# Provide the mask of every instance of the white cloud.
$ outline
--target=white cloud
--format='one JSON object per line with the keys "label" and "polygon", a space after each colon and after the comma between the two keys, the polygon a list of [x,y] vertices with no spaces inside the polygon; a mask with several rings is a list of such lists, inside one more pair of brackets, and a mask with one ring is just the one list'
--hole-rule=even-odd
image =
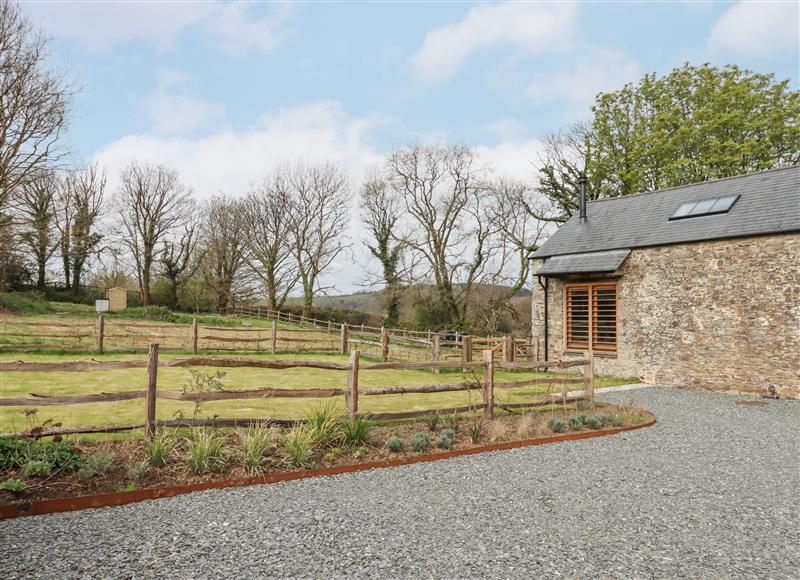
{"label": "white cloud", "polygon": [[497,175],[513,178],[531,184],[535,179],[540,156],[544,149],[541,140],[529,137],[520,137],[502,141],[493,146],[479,145],[476,150],[482,162],[490,165]]}
{"label": "white cloud", "polygon": [[755,57],[768,57],[783,53],[797,56],[800,46],[800,4],[796,2],[740,2],[727,10],[714,25],[710,33],[708,44],[712,50],[724,50],[740,56]]}
{"label": "white cloud", "polygon": [[158,79],[157,86],[153,92],[141,100],[140,107],[151,122],[151,132],[162,135],[193,133],[200,130],[217,128],[225,120],[225,107],[189,94],[187,86],[191,79],[189,74],[162,66],[158,71]]}
{"label": "white cloud", "polygon": [[105,146],[96,154],[96,158],[107,167],[110,179],[115,180],[120,170],[133,160],[167,164],[179,170],[184,182],[192,187],[198,197],[207,197],[221,191],[239,195],[272,167],[281,162],[298,159],[334,161],[343,166],[354,179],[359,179],[365,168],[382,160],[370,141],[370,131],[386,120],[378,116],[349,117],[337,102],[321,102],[282,110],[264,117],[250,130],[239,132],[224,130],[201,136],[192,137],[152,133],[126,136]]}
{"label": "white cloud", "polygon": [[559,102],[564,104],[564,120],[573,120],[587,115],[597,93],[620,88],[626,83],[635,80],[639,75],[639,66],[622,52],[605,48],[597,48],[591,52],[576,56],[568,66],[552,72],[535,75],[524,93],[535,103],[540,104]]}
{"label": "white cloud", "polygon": [[527,135],[527,125],[523,122],[515,118],[508,117],[498,119],[484,125],[484,129],[492,135],[502,141],[518,139]]}
{"label": "white cloud", "polygon": [[92,52],[106,52],[118,46],[136,42],[148,44],[161,51],[172,50],[178,35],[193,27],[200,27],[224,52],[241,53],[251,50],[269,52],[276,47],[285,34],[283,27],[289,10],[284,5],[270,6],[266,16],[260,18],[253,16],[253,10],[264,7],[256,4],[208,2],[45,2],[25,4],[25,10],[42,28],[46,33],[75,43],[83,49]]}
{"label": "white cloud", "polygon": [[433,84],[443,82],[453,77],[467,58],[476,51],[496,46],[509,46],[523,54],[537,54],[559,52],[571,48],[577,13],[575,3],[528,3],[506,2],[501,4],[479,5],[470,9],[461,21],[431,31],[427,34],[422,46],[412,57],[410,63],[417,76],[426,83]]}

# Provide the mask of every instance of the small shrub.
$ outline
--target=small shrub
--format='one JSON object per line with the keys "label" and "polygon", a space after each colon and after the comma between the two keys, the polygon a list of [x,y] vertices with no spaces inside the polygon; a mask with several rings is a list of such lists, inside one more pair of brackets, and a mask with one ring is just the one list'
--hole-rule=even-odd
{"label": "small shrub", "polygon": [[323,461],[327,463],[333,462],[342,452],[342,448],[334,448],[329,451],[323,456]]}
{"label": "small shrub", "polygon": [[457,413],[453,413],[444,416],[443,421],[444,425],[449,429],[455,432],[457,432],[462,419],[461,415]]}
{"label": "small shrub", "polygon": [[7,491],[18,495],[27,492],[28,486],[26,482],[22,480],[14,478],[10,478],[0,483],[0,490]]}
{"label": "small shrub", "polygon": [[117,489],[118,492],[131,492],[136,491],[139,489],[137,484],[133,483],[129,483],[123,486],[122,486]]}
{"label": "small shrub", "polygon": [[589,417],[589,415],[585,413],[580,414],[575,417],[584,425],[586,425]]}
{"label": "small shrub", "polygon": [[423,420],[426,425],[431,432],[435,432],[440,424],[441,418],[438,413],[434,413],[424,416]]}
{"label": "small shrub", "polygon": [[174,436],[162,431],[157,433],[152,439],[145,440],[143,444],[147,460],[150,466],[158,468],[164,467],[177,446],[177,441]]}
{"label": "small shrub", "polygon": [[188,443],[184,460],[187,466],[192,473],[196,475],[200,475],[213,470],[217,470],[223,468],[225,463],[225,452],[224,443],[222,439],[210,432],[203,431],[196,434]]}
{"label": "small shrub", "polygon": [[440,434],[450,438],[450,439],[455,440],[456,432],[454,429],[450,428],[446,428],[442,430]]}
{"label": "small shrub", "polygon": [[371,421],[363,417],[357,417],[359,418],[343,421],[341,424],[341,431],[343,435],[345,445],[359,446],[367,444],[370,433],[374,425]]}
{"label": "small shrub", "polygon": [[480,442],[482,436],[483,430],[483,419],[476,418],[469,422],[467,430],[470,440],[473,444]]}
{"label": "small shrub", "polygon": [[583,429],[583,423],[579,417],[575,416],[571,416],[568,420],[568,425],[572,431],[579,431]]}
{"label": "small shrub", "polygon": [[262,462],[267,449],[272,441],[273,435],[271,428],[262,425],[257,425],[236,431],[240,442],[240,453],[241,463],[248,471],[257,472],[261,471]]}
{"label": "small shrub", "polygon": [[411,442],[412,449],[417,452],[422,452],[430,448],[431,444],[430,436],[426,433],[422,432],[418,432],[412,437]]}
{"label": "small shrub", "polygon": [[404,442],[402,438],[396,437],[392,437],[387,440],[385,444],[389,451],[396,453],[402,452],[404,446]]}
{"label": "small shrub", "polygon": [[0,470],[18,469],[30,461],[45,461],[51,466],[51,471],[72,470],[78,467],[81,462],[81,454],[72,444],[62,441],[58,442],[52,441],[41,441],[30,438],[10,437],[0,437]]}
{"label": "small shrub", "polygon": [[52,467],[49,462],[41,460],[34,460],[26,462],[22,467],[22,472],[25,477],[40,477],[49,475],[52,471]]}
{"label": "small shrub", "polygon": [[367,457],[366,456],[368,452],[366,448],[364,447],[360,447],[353,452],[353,457],[358,460],[363,459],[361,458]]}
{"label": "small shrub", "polygon": [[562,433],[566,427],[566,423],[562,420],[554,417],[548,421],[548,428],[552,431],[556,433]]}
{"label": "small shrub", "polygon": [[113,470],[115,462],[113,456],[109,453],[105,451],[96,451],[86,456],[85,456],[82,464],[78,470],[78,477],[82,480],[87,480],[97,476],[101,477],[106,475]]}
{"label": "small shrub", "polygon": [[142,479],[147,470],[150,466],[149,461],[142,461],[136,463],[129,467],[128,472],[128,477],[131,479],[138,480]]}
{"label": "small shrub", "polygon": [[602,421],[597,417],[593,416],[589,416],[586,421],[587,426],[588,426],[593,429],[600,429],[603,425]]}
{"label": "small shrub", "polygon": [[602,425],[608,425],[612,424],[613,419],[612,416],[606,413],[603,413],[595,416],[601,421]]}
{"label": "small shrub", "polygon": [[314,447],[314,435],[310,429],[306,426],[298,426],[291,429],[283,438],[281,444],[289,462],[292,466],[299,467],[307,465],[312,462]]}
{"label": "small shrub", "polygon": [[444,432],[440,433],[436,440],[436,446],[441,449],[449,449],[452,445],[454,440],[452,436],[446,435]]}
{"label": "small shrub", "polygon": [[624,418],[621,416],[614,416],[613,418],[612,416],[610,423],[615,427],[619,427],[624,426],[625,422]]}

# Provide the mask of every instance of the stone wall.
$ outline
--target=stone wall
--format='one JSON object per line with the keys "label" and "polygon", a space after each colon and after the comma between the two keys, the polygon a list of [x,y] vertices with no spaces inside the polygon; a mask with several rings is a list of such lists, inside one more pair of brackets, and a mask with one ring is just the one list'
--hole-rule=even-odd
{"label": "stone wall", "polygon": [[[800,234],[788,234],[634,249],[617,274],[619,319],[617,356],[595,354],[598,373],[639,378],[645,382],[701,388],[762,393],[772,385],[784,396],[797,397],[800,390]],[[574,358],[564,351],[563,279],[549,279],[549,358]],[[534,275],[532,309],[532,334],[543,342],[543,292]],[[534,274],[544,261],[536,260],[533,269]]]}

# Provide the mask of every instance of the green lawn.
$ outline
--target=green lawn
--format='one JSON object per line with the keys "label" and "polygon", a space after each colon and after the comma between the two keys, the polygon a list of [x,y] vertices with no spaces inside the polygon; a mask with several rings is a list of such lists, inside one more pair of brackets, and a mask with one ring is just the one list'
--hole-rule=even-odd
{"label": "green lawn", "polygon": [[[0,375],[0,397],[24,397],[33,393],[41,395],[62,395],[125,391],[145,388],[146,369],[124,369],[120,370],[85,372],[5,372]],[[284,370],[238,368],[224,370],[225,376],[221,379],[225,389],[243,389],[261,387],[303,388],[346,387],[346,371],[301,368]],[[143,422],[144,400],[118,402],[39,407],[38,420],[50,419],[68,426],[106,425]],[[344,409],[343,397],[325,400],[305,399],[260,399],[204,402],[199,417],[301,417],[324,401],[334,401]],[[441,393],[359,397],[359,409],[363,412],[385,412],[427,409],[464,405],[480,401],[480,394],[467,392]],[[438,376],[427,370],[364,370],[359,375],[361,388],[398,385],[417,385],[458,382],[462,380],[460,371],[442,371]],[[186,368],[159,368],[158,387],[165,390],[182,390],[191,376]],[[0,432],[24,430],[27,426],[23,407],[1,407],[0,412]],[[186,416],[193,416],[194,403],[158,399],[156,416],[160,419],[172,419],[179,410]],[[546,385],[510,390],[497,390],[496,397],[502,403],[529,400],[546,390]],[[260,359],[325,360],[346,363],[347,356],[314,354],[270,355],[236,354]],[[74,355],[26,354],[3,360],[48,361],[66,361],[81,358]],[[547,376],[543,373],[496,371],[494,381],[499,382],[534,376]],[[142,359],[142,355],[107,354],[91,357],[98,360]],[[600,377],[597,384],[604,386],[632,382],[628,379]],[[216,369],[201,367],[200,372],[213,373]],[[178,355],[169,354],[160,358],[167,359]]]}
{"label": "green lawn", "polygon": [[[144,389],[146,369],[83,372],[0,372],[0,397],[25,397],[33,393],[40,395],[72,395]],[[345,371],[299,368],[284,370],[258,369],[223,369],[226,375],[221,379],[225,389],[244,389],[262,387],[305,388],[346,387]],[[68,427],[142,423],[144,418],[144,400],[38,407],[37,422],[51,419]],[[198,417],[262,417],[293,418],[302,417],[322,403],[335,402],[344,412],[344,398],[339,397],[332,399],[259,399],[204,402]],[[481,402],[480,394],[475,392],[457,392],[359,397],[360,412],[395,412],[459,406]],[[427,370],[382,370],[360,372],[361,388],[388,386],[462,382],[461,371],[443,371],[437,375]],[[0,351],[0,360],[46,361],[53,362],[84,359],[109,360],[142,359],[146,354],[75,352],[44,351],[40,352]],[[89,323],[92,313],[89,307],[50,302],[52,311],[46,314],[11,318],[42,322],[78,318]],[[214,353],[215,356],[245,356],[265,359],[302,360],[325,360],[346,363],[349,357],[336,354],[283,352],[275,355],[263,353]],[[160,368],[157,386],[164,390],[183,390],[192,375],[186,368]],[[0,432],[20,431],[30,427],[23,411],[30,407],[0,407]],[[503,403],[529,401],[548,389],[547,385],[495,392],[498,401]],[[182,412],[184,416],[193,416],[194,403],[158,399],[157,418],[170,419]],[[543,373],[496,371],[495,381],[500,382],[547,375]],[[3,323],[0,328],[8,332],[60,332],[44,327],[9,325]],[[598,377],[598,387],[636,382],[627,378]],[[214,325],[242,325],[242,320],[213,317]],[[114,314],[107,320],[107,328],[114,328],[114,323],[137,322]],[[319,333],[326,346],[338,345],[338,337],[331,334]],[[33,341],[24,337],[8,337],[0,339],[7,344]],[[187,356],[186,353],[162,352],[161,359]],[[282,343],[281,348],[314,347],[301,343]],[[128,329],[123,332],[151,333],[149,329]],[[217,369],[204,367],[197,369],[204,373],[214,373]],[[318,333],[303,333],[289,336],[316,337]],[[269,322],[253,320],[253,326],[266,326]],[[456,352],[443,349],[443,356],[452,355]],[[137,346],[146,347],[147,339],[137,342]],[[94,338],[86,338],[82,342],[93,344]],[[369,346],[370,355],[378,349]],[[212,323],[205,318],[202,324]]]}

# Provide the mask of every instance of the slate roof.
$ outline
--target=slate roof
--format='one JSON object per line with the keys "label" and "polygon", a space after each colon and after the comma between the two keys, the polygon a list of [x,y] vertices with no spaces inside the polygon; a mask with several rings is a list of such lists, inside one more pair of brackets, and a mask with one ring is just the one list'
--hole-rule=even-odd
{"label": "slate roof", "polygon": [[631,250],[617,250],[552,257],[537,271],[537,275],[549,276],[568,274],[595,273],[606,273],[616,271],[628,256]]}
{"label": "slate roof", "polygon": [[[671,189],[587,202],[587,223],[580,224],[578,216],[573,216],[552,235],[531,257],[537,258],[699,241],[800,231],[800,166],[792,166],[747,175],[683,186]],[[740,196],[728,213],[669,221],[670,217],[682,203],[726,195]]]}

